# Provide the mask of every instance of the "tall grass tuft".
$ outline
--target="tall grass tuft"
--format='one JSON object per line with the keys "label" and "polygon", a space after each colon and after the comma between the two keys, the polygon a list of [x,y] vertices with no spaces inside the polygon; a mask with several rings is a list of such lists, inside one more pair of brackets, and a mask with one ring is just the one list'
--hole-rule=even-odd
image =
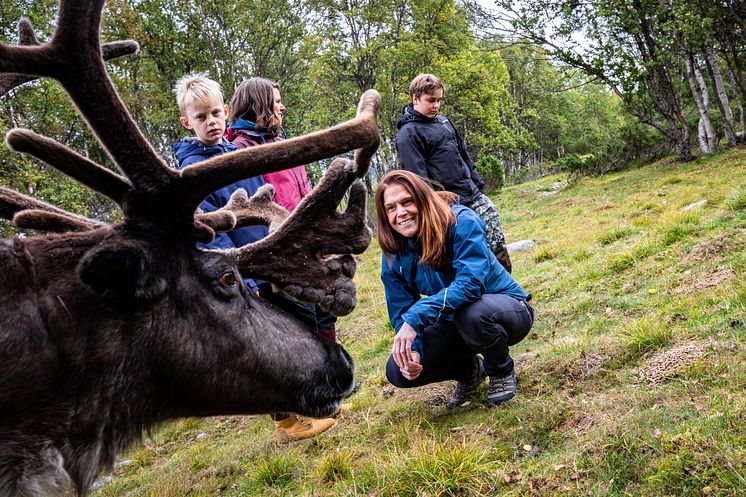
{"label": "tall grass tuft", "polygon": [[746,190],[740,190],[735,196],[729,203],[729,205],[732,209],[736,211],[741,210],[746,210]]}
{"label": "tall grass tuft", "polygon": [[385,476],[386,481],[378,495],[397,497],[418,497],[423,495],[449,497],[479,497],[491,495],[495,485],[494,476],[498,468],[497,463],[489,461],[483,448],[470,447],[465,441],[454,445],[430,442],[418,444],[407,453],[394,454],[395,463],[389,467],[389,471]]}
{"label": "tall grass tuft", "polygon": [[637,231],[629,227],[622,227],[606,232],[599,236],[599,241],[603,246],[609,245],[620,239],[626,238],[632,235]]}
{"label": "tall grass tuft", "polygon": [[352,471],[352,457],[349,453],[337,451],[329,454],[324,457],[319,467],[319,476],[321,480],[328,483],[332,483],[338,480],[344,479],[350,476]]}
{"label": "tall grass tuft", "polygon": [[629,323],[623,333],[626,339],[628,349],[635,355],[640,355],[657,349],[666,344],[672,338],[672,331],[670,327],[666,326],[663,322],[649,318],[643,318]]}
{"label": "tall grass tuft", "polygon": [[293,477],[293,470],[299,463],[298,459],[287,454],[277,456],[268,456],[260,462],[256,469],[255,477],[254,478],[257,484],[270,487],[283,488],[292,483]]}

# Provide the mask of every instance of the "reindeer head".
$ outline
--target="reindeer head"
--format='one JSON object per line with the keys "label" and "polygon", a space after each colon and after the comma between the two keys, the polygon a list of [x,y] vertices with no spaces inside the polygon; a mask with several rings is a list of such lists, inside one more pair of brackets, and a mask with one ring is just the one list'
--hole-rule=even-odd
{"label": "reindeer head", "polygon": [[[56,142],[28,130],[14,129],[6,135],[10,148],[31,155],[113,200],[123,209],[125,222],[113,226],[77,215],[0,186],[0,214],[21,228],[57,233],[0,244],[0,258],[14,275],[0,280],[0,293],[7,296],[0,311],[0,406],[14,404],[13,412],[0,414],[0,435],[14,433],[11,444],[23,453],[57,450],[70,477],[85,494],[101,466],[113,463],[114,455],[146,427],[159,420],[178,416],[291,411],[313,415],[329,415],[353,384],[353,363],[343,348],[314,334],[307,326],[248,292],[239,275],[265,280],[299,300],[317,303],[337,316],[350,312],[356,304],[353,255],[364,251],[371,239],[365,221],[365,190],[358,178],[364,177],[380,139],[375,117],[381,100],[373,89],[362,96],[356,119],[317,133],[220,156],[179,171],[169,168],[140,133],[109,79],[102,60],[135,52],[138,44],[128,41],[101,45],[99,33],[103,0],[62,0],[56,30],[49,43],[38,43],[27,20],[19,24],[20,44],[0,46],[0,93],[39,76],[55,78],[64,87],[123,175],[112,172]],[[290,215],[271,201],[273,190],[268,185],[250,199],[240,190],[225,208],[209,214],[195,212],[201,200],[217,189],[242,179],[333,156],[357,148],[354,160],[335,159],[321,182]],[[216,233],[258,223],[270,225],[270,236],[258,242],[232,251],[199,251],[194,243],[210,241]],[[33,419],[39,413],[60,418],[54,437]],[[0,475],[16,462],[0,449]],[[336,209],[349,188],[346,211]]]}

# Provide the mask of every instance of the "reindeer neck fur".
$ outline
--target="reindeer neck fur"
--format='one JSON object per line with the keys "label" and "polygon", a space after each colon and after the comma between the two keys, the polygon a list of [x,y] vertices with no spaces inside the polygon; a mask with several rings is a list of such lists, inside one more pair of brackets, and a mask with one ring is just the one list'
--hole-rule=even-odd
{"label": "reindeer neck fur", "polygon": [[[60,496],[73,483],[79,495],[87,495],[99,471],[113,465],[117,453],[141,437],[142,432],[167,416],[155,407],[149,382],[147,366],[140,355],[133,352],[127,336],[132,330],[125,315],[116,321],[91,319],[92,310],[104,304],[78,280],[75,270],[81,257],[90,249],[117,235],[116,230],[108,228],[84,233],[38,236],[29,239],[0,240],[0,262],[4,269],[0,277],[0,307],[13,306],[19,310],[8,317],[0,314],[0,363],[14,365],[0,369],[0,382],[6,387],[0,391],[0,496]],[[135,399],[129,394],[134,390],[143,393]],[[147,329],[148,318],[136,325]],[[42,425],[30,420],[46,419]]]}

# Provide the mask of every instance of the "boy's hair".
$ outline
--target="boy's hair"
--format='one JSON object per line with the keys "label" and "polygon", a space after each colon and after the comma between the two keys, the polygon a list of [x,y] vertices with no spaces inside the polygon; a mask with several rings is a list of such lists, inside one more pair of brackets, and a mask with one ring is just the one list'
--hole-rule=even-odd
{"label": "boy's hair", "polygon": [[420,263],[427,265],[436,270],[443,270],[449,266],[448,238],[451,228],[455,222],[455,216],[448,204],[455,202],[458,196],[451,192],[436,192],[421,178],[416,174],[403,170],[393,170],[386,174],[379,183],[374,196],[377,216],[377,232],[379,244],[386,255],[395,254],[404,250],[406,246],[406,240],[402,235],[395,231],[389,222],[384,202],[384,195],[387,188],[393,185],[401,185],[411,196],[419,212],[419,229],[416,242],[422,251]]}
{"label": "boy's hair", "polygon": [[440,89],[445,92],[444,84],[434,75],[426,73],[422,73],[417,76],[411,81],[409,89],[410,91],[410,97],[419,97],[423,94],[434,94],[436,90]]}
{"label": "boy's hair", "polygon": [[201,72],[186,75],[179,79],[174,86],[173,91],[175,93],[180,112],[182,116],[186,116],[187,107],[197,100],[204,102],[211,98],[218,99],[222,104],[223,100],[223,95],[219,83],[209,78],[207,73]]}
{"label": "boy's hair", "polygon": [[279,86],[276,82],[260,77],[253,77],[243,82],[239,85],[229,103],[229,112],[228,121],[233,122],[240,117],[255,123],[256,129],[268,131],[276,135],[279,131],[280,121],[274,111],[274,95],[273,88],[279,90]]}

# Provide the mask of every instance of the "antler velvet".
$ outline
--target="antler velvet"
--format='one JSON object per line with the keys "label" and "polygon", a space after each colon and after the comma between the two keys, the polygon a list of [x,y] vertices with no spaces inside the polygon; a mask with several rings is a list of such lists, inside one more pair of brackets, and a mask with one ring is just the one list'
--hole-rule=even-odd
{"label": "antler velvet", "polygon": [[[355,182],[358,172],[357,166],[352,160],[336,159],[314,190],[304,198],[287,220],[276,231],[266,238],[236,251],[239,266],[245,275],[270,281],[287,293],[301,300],[317,303],[323,308],[336,315],[348,314],[357,304],[355,286],[352,280],[356,266],[354,258],[350,254],[362,253],[370,243],[371,234],[366,224],[365,207],[365,188],[360,181]],[[337,207],[351,184],[347,208],[344,213],[338,212]]]}
{"label": "antler velvet", "polygon": [[44,231],[62,232],[67,231],[84,231],[104,226],[107,224],[67,212],[52,205],[22,194],[10,189],[0,186],[0,218],[11,219],[18,228],[37,229]]}

